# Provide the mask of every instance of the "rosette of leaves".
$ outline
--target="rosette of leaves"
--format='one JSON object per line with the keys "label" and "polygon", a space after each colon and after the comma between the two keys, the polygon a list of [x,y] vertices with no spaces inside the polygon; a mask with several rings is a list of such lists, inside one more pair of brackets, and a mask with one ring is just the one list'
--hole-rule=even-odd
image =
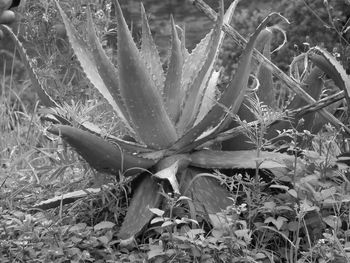
{"label": "rosette of leaves", "polygon": [[219,72],[215,70],[215,64],[225,33],[221,30],[224,23],[229,23],[238,1],[234,1],[225,13],[222,0],[214,27],[191,52],[186,49],[184,31],[171,20],[172,38],[169,61],[165,73],[151,34],[144,8],[141,5],[142,27],[141,48],[136,47],[117,0],[114,0],[117,24],[117,39],[116,66],[109,60],[95,32],[91,12],[87,12],[87,26],[88,30],[86,38],[80,36],[56,0],[56,3],[63,20],[70,44],[84,72],[91,83],[104,97],[112,107],[115,113],[132,135],[135,143],[111,136],[102,136],[100,130],[96,125],[86,122],[75,123],[60,114],[62,107],[50,98],[41,84],[29,59],[19,41],[11,31],[7,30],[15,41],[32,81],[43,104],[50,108],[55,122],[47,131],[60,136],[68,143],[95,169],[113,174],[122,173],[126,176],[137,176],[138,183],[133,191],[133,196],[124,221],[119,232],[120,239],[129,239],[138,234],[153,216],[149,208],[160,207],[162,197],[160,193],[163,181],[167,181],[175,194],[187,194],[192,200],[193,214],[209,218],[233,203],[229,198],[230,194],[210,173],[214,169],[246,168],[275,169],[286,168],[285,159],[294,158],[282,154],[257,151],[220,151],[211,149],[211,141],[226,131],[232,115],[237,113],[245,96],[251,71],[251,61],[255,43],[261,31],[265,29],[270,16],[265,19],[251,36],[242,55],[235,76],[219,95],[217,87]]}

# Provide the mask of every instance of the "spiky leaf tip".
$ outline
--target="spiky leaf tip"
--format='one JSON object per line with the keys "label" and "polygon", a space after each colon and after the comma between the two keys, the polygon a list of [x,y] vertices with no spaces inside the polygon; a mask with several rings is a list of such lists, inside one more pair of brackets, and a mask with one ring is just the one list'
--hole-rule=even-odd
{"label": "spiky leaf tip", "polygon": [[[131,127],[130,123],[131,121],[128,115],[127,110],[121,97],[119,86],[118,73],[117,69],[113,64],[106,54],[96,34],[92,16],[90,8],[87,8],[87,27],[91,30],[88,30],[87,37],[87,43],[91,50],[92,56],[96,65],[97,70],[105,86],[119,108],[115,109],[121,111],[116,114],[122,117],[122,120],[127,121],[126,126]],[[107,99],[109,95],[108,93],[102,93]]]}
{"label": "spiky leaf tip", "polygon": [[86,76],[94,87],[99,91],[112,107],[116,113],[124,122],[124,123],[128,124],[126,117],[122,113],[122,111],[116,101],[113,97],[101,76],[98,69],[98,66],[94,58],[94,54],[90,50],[89,46],[79,34],[76,29],[72,26],[70,21],[65,13],[59,4],[57,0],[55,0],[56,5],[58,9],[64,23],[69,41],[72,48]]}
{"label": "spiky leaf tip", "polygon": [[134,131],[143,142],[150,147],[158,149],[164,148],[172,144],[178,138],[175,129],[164,107],[162,98],[154,83],[154,76],[150,75],[148,70],[133,40],[130,32],[123,16],[122,11],[117,0],[112,1],[116,7],[117,28],[118,32],[117,43],[118,48],[117,52],[119,77],[120,83],[120,91],[133,123]]}
{"label": "spiky leaf tip", "polygon": [[[196,125],[185,134],[182,138],[178,140],[173,147],[175,149],[180,149],[189,144],[193,141],[205,131],[220,124],[217,128],[213,129],[213,132],[217,133],[227,126],[227,123],[231,120],[227,117],[222,119],[228,108],[232,114],[236,113],[241,105],[245,95],[251,68],[250,64],[256,40],[261,31],[265,28],[270,18],[275,15],[281,16],[279,14],[273,13],[266,18],[258,27],[247,43],[246,47],[241,56],[235,76],[221,96],[220,100],[213,107],[209,113]],[[209,133],[206,137],[211,137]]]}
{"label": "spiky leaf tip", "polygon": [[142,25],[141,48],[141,55],[150,72],[151,75],[154,76],[154,82],[160,94],[163,93],[165,77],[164,78],[164,73],[160,57],[155,43],[152,36],[148,21],[146,11],[141,1],[141,17]]}
{"label": "spiky leaf tip", "polygon": [[182,99],[185,95],[181,85],[182,75],[182,70],[184,62],[183,50],[182,49],[181,42],[178,36],[175,23],[173,18],[171,15],[171,28],[172,32],[171,51],[168,66],[165,83],[164,90],[164,99],[167,110],[170,116],[174,123],[176,123],[178,119],[180,112],[181,103]]}
{"label": "spiky leaf tip", "polygon": [[182,133],[189,129],[189,127],[192,127],[196,120],[200,109],[205,91],[207,87],[207,84],[214,70],[214,66],[223,38],[224,33],[220,30],[223,24],[224,14],[224,10],[223,1],[220,1],[219,14],[214,28],[210,34],[210,38],[204,52],[205,54],[205,58],[204,62],[193,75],[190,79],[186,88],[185,86],[186,94],[184,104],[179,121],[177,125],[178,130]]}

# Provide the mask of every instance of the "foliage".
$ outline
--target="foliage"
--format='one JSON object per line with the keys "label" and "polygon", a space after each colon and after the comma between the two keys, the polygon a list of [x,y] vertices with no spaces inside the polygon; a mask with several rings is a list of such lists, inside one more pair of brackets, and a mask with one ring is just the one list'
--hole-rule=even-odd
{"label": "foliage", "polygon": [[[174,191],[179,188],[175,174],[195,174],[188,166],[196,166],[196,161],[192,160],[190,152],[197,146],[194,141],[211,127],[215,129],[204,135],[203,144],[210,139],[206,139],[225,128],[219,120],[224,117],[223,124],[228,120],[224,109],[229,108],[234,114],[238,109],[243,99],[250,70],[250,62],[255,40],[267,22],[260,25],[248,44],[236,76],[216,104],[208,105],[202,103],[204,97],[215,95],[215,82],[211,80],[215,62],[224,34],[221,30],[223,21],[230,22],[236,3],[232,4],[224,18],[222,4],[219,17],[214,28],[193,51],[189,54],[178,36],[174,22],[172,20],[172,46],[167,75],[163,75],[160,60],[151,37],[145,11],[141,8],[143,20],[142,42],[140,52],[134,43],[123,17],[119,4],[115,1],[118,29],[117,53],[118,63],[116,69],[104,52],[94,31],[89,32],[86,43],[71,25],[61,7],[57,4],[64,22],[71,45],[87,77],[106,99],[138,143],[133,144],[119,139],[115,139],[116,146],[95,135],[97,127],[83,122],[79,124],[82,129],[66,126],[72,121],[59,115],[60,111],[54,111],[53,116],[63,124],[49,128],[50,132],[59,135],[76,149],[95,169],[112,173],[125,172],[133,168],[132,174],[140,173],[139,169],[156,168],[155,177],[162,173],[169,180]],[[157,206],[161,201],[157,184],[148,175],[142,175],[141,188],[137,188],[119,235],[124,239],[128,239],[138,233],[148,221],[151,216],[147,210],[147,206]],[[43,103],[49,107],[61,108],[45,91],[22,47],[17,40],[20,53],[26,62],[32,80]],[[209,213],[214,213],[225,207],[225,191],[221,191],[222,199],[202,193],[196,197]],[[224,160],[219,160],[223,167],[236,165],[229,158],[221,155]],[[202,190],[208,191],[210,181],[199,179]],[[88,11],[88,27],[93,28],[92,16]],[[211,158],[204,155],[200,158]],[[216,152],[217,158],[221,152]],[[9,32],[12,38],[17,39]],[[135,73],[132,77],[130,71]],[[174,169],[169,168],[175,164]],[[208,168],[216,167],[212,165]]]}
{"label": "foliage", "polygon": [[[275,108],[273,100],[262,99],[260,92],[250,94],[253,99],[247,100],[248,113],[256,123],[247,122],[245,115],[239,115],[239,128],[249,137],[257,151],[219,151],[216,143],[228,138],[232,130],[224,130],[218,120],[234,116],[242,101],[225,101],[228,91],[222,90],[221,97],[216,97],[219,91],[209,93],[220,103],[200,102],[200,97],[190,101],[199,100],[197,113],[184,102],[178,103],[179,98],[193,98],[170,92],[170,87],[194,87],[210,74],[201,74],[204,67],[213,77],[198,88],[209,87],[218,81],[218,73],[212,69],[218,50],[217,37],[221,35],[219,18],[212,32],[189,55],[184,47],[184,32],[172,22],[172,45],[167,68],[160,64],[145,22],[140,64],[132,67],[142,66],[144,56],[154,66],[149,69],[168,89],[158,94],[158,90],[144,94],[143,101],[133,101],[134,95],[125,91],[115,94],[113,78],[129,83],[147,82],[148,71],[139,68],[140,75],[123,74],[123,63],[130,67],[129,55],[138,57],[136,52],[127,49],[134,44],[122,45],[119,32],[117,47],[125,52],[118,54],[117,74],[107,76],[98,68],[109,65],[92,31],[83,37],[75,31],[85,32],[85,17],[92,26],[91,14],[86,9],[76,22],[68,20],[61,10],[72,46],[84,72],[79,77],[84,81],[74,83],[79,87],[86,84],[84,73],[113,106],[102,106],[125,114],[123,125],[128,126],[129,141],[115,134],[124,134],[108,116],[116,116],[109,112],[93,124],[99,114],[95,101],[85,102],[80,99],[72,104],[56,102],[44,91],[47,83],[37,70],[39,65],[28,63],[27,68],[32,75],[32,82],[43,102],[53,103],[55,108],[41,109],[40,116],[56,124],[47,129],[64,140],[63,144],[44,129],[35,112],[33,117],[11,107],[7,97],[2,97],[5,110],[0,116],[2,130],[7,137],[23,145],[1,151],[2,171],[7,175],[0,187],[1,210],[0,261],[66,262],[121,262],[249,262],[346,262],[349,256],[347,252],[348,197],[347,192],[348,184],[347,173],[336,168],[333,157],[339,153],[341,133],[328,125],[325,133],[315,135],[301,128],[301,116],[296,115],[295,128],[281,129],[278,139],[282,138],[290,155],[264,151],[273,146],[268,135],[276,120],[289,115],[287,110]],[[318,77],[326,72],[335,84],[347,91],[347,77],[339,63],[323,49],[315,48],[294,60],[292,77],[312,87],[310,92],[317,98],[323,81]],[[260,91],[271,88],[272,76],[263,65],[248,67],[252,42],[250,41],[238,67],[239,76],[231,81],[241,83],[244,91],[251,70],[260,84]],[[170,120],[148,126],[144,119],[127,107],[152,111],[147,102],[160,94],[159,105],[166,104],[165,111]],[[175,125],[175,141],[171,133],[153,138],[142,133],[156,133]],[[91,170],[64,142],[69,142],[95,170]],[[180,82],[176,77],[176,71],[183,77],[193,71],[199,74]],[[295,110],[302,106],[304,102],[292,100],[288,110]],[[271,40],[262,46],[265,56],[269,55]],[[129,101],[126,105],[118,103],[120,94]],[[30,61],[17,41],[23,60]],[[97,12],[91,9],[94,21],[98,20]],[[118,29],[123,23],[119,9]],[[49,211],[36,212],[38,208],[46,209],[58,207]],[[205,56],[212,53],[214,58],[205,61]],[[104,176],[100,172],[112,173],[115,177]],[[193,66],[199,64],[201,55],[204,62],[198,68]],[[93,186],[89,180],[92,175],[96,179]],[[69,49],[62,57],[73,55]],[[180,63],[185,63],[185,71],[181,71]],[[251,41],[259,35],[260,26]],[[79,48],[83,48],[85,53],[79,55]],[[128,36],[126,25],[121,27]],[[101,82],[108,88],[101,90]],[[48,43],[48,49],[57,44]],[[76,64],[74,70],[82,71]],[[181,122],[181,114],[187,114]],[[23,207],[32,209],[23,212]],[[162,114],[162,108],[155,113]],[[247,79],[236,80],[243,76]],[[150,221],[150,226],[143,228]]]}

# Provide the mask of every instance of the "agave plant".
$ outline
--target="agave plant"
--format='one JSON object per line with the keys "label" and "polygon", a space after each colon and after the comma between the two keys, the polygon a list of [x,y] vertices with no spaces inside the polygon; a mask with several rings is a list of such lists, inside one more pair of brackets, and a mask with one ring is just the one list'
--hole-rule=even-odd
{"label": "agave plant", "polygon": [[[90,122],[81,122],[73,127],[72,120],[65,118],[59,114],[61,106],[50,98],[41,84],[23,47],[11,30],[5,27],[15,41],[34,85],[43,104],[50,108],[55,124],[49,127],[48,131],[59,136],[68,143],[96,170],[114,174],[137,177],[138,183],[133,191],[133,196],[124,221],[119,232],[119,238],[124,239],[132,238],[139,233],[152,217],[151,208],[160,206],[162,201],[161,188],[165,178],[175,194],[189,195],[193,203],[194,210],[192,214],[202,216],[208,219],[231,204],[230,193],[209,173],[214,169],[242,168],[279,169],[287,169],[284,160],[292,158],[283,154],[251,150],[241,151],[224,151],[212,150],[211,143],[226,132],[228,125],[232,120],[231,116],[237,113],[243,102],[252,68],[251,63],[254,48],[258,37],[265,28],[270,17],[278,14],[272,14],[263,21],[251,36],[241,57],[236,74],[220,95],[217,88],[220,72],[215,70],[215,65],[225,34],[222,30],[223,24],[230,22],[238,1],[234,1],[225,13],[222,0],[214,27],[191,52],[185,48],[185,32],[171,18],[171,49],[166,72],[165,72],[151,34],[145,11],[141,4],[142,30],[141,48],[139,49],[133,40],[117,0],[114,0],[117,24],[117,39],[116,66],[111,62],[102,47],[95,32],[91,12],[87,10],[87,38],[80,36],[56,0],[56,4],[62,17],[70,44],[82,68],[90,82],[104,97],[113,109],[115,114],[124,124],[133,138],[133,142],[110,136],[102,136],[99,128]],[[258,74],[266,79],[273,77],[267,69],[261,67]]]}
{"label": "agave plant", "polygon": [[[317,101],[325,90],[325,79],[332,80],[335,85],[341,91],[337,95],[345,94],[346,101],[349,101],[350,83],[350,78],[346,73],[344,68],[335,57],[325,50],[316,46],[294,58],[290,66],[290,78],[299,83],[302,89],[315,100]],[[284,110],[286,113],[291,112],[297,112],[297,114],[291,114],[292,118],[275,122],[268,128],[264,138],[270,142],[280,138],[277,131],[282,131],[293,127],[297,127],[301,119],[303,119],[303,125],[298,129],[307,130],[315,134],[321,131],[322,127],[329,121],[314,110],[306,112],[299,110],[308,104],[304,97],[298,96],[294,96]],[[260,86],[257,92],[258,97],[267,105],[272,108],[279,110],[274,92],[275,88],[271,88],[274,86],[271,69],[262,63],[258,65],[257,76]],[[260,33],[256,49],[262,53],[266,58],[271,59],[271,48],[272,30],[276,29],[285,34],[279,27],[269,27]],[[247,142],[248,138],[242,134],[222,143],[225,150],[238,149],[251,149],[255,146]],[[249,109],[250,101],[244,101],[245,105],[241,107],[238,113],[239,117],[249,122],[256,119]],[[340,100],[344,97],[338,96],[336,101],[330,101],[318,109],[328,106],[326,109],[333,114],[342,103]],[[291,139],[283,137],[286,141]],[[336,122],[332,124],[339,126]]]}

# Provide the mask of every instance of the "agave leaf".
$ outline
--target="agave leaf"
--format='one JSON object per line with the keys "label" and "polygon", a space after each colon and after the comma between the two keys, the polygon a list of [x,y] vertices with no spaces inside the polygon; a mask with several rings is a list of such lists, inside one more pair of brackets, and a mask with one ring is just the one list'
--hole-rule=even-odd
{"label": "agave leaf", "polygon": [[[317,112],[316,111],[315,117],[313,123],[312,129],[310,131],[314,134],[318,132],[323,128],[325,127],[325,126],[328,122],[322,115]],[[328,111],[333,114],[337,111],[342,104],[343,103],[342,100],[340,100],[326,107],[327,111]]]}
{"label": "agave leaf", "polygon": [[163,180],[168,180],[168,181],[172,187],[174,193],[179,194],[180,194],[179,187],[179,185],[177,181],[176,175],[178,171],[179,165],[180,160],[178,160],[168,167],[161,170],[154,174],[153,176]]}
{"label": "agave leaf", "polygon": [[[309,55],[310,60],[317,66],[321,69],[331,78],[332,78],[336,85],[342,90],[344,90],[347,95],[346,97],[350,97],[350,79],[345,70],[343,66],[328,52],[319,47],[314,47],[308,52],[311,52]],[[318,55],[312,52],[312,51],[316,51],[316,52],[321,54],[322,55]]]}
{"label": "agave leaf", "polygon": [[[310,73],[305,73],[307,74],[302,82],[302,86],[305,91],[312,97],[316,100],[318,99],[322,90],[323,85],[319,82],[323,72],[318,66],[316,66],[311,69]],[[306,103],[300,96],[295,96],[288,106],[288,109],[296,109],[304,106],[307,105],[307,101]],[[318,87],[317,84],[313,85],[309,85],[313,82],[317,80],[317,78],[320,85]]]}
{"label": "agave leaf", "polygon": [[[317,132],[321,127],[317,122],[320,122],[320,120],[315,118],[315,113],[309,113],[304,116],[296,116],[295,119],[288,120],[284,121],[280,121],[270,126],[267,133],[265,137],[268,139],[273,139],[278,135],[276,131],[277,130],[281,131],[289,128],[296,125],[301,118],[303,117],[305,121],[302,129],[309,130],[313,132]],[[317,67],[313,67],[311,71],[305,78],[302,84],[303,87],[308,93],[311,96],[316,100],[318,99],[322,91],[323,85],[324,84],[322,79],[323,71]],[[297,109],[308,104],[303,100],[303,99],[296,95],[288,106],[288,109]],[[290,140],[290,138],[284,138],[282,139]]]}
{"label": "agave leaf", "polygon": [[117,52],[120,89],[123,98],[128,109],[129,114],[132,119],[134,131],[138,136],[146,145],[158,149],[166,147],[173,143],[177,138],[176,130],[169,117],[162,102],[162,97],[157,88],[134,42],[123,16],[121,9],[117,0],[113,0],[116,7],[117,28],[118,32],[117,37],[118,48]]}
{"label": "agave leaf", "polygon": [[230,205],[232,205],[232,200],[230,200],[231,194],[226,188],[220,185],[218,180],[213,177],[215,176],[208,174],[207,170],[191,167],[184,171],[184,174],[181,179],[181,186],[180,191],[183,195],[188,197],[192,200],[195,207],[196,213],[205,218],[207,218],[208,214],[214,214],[220,212],[225,209]]}
{"label": "agave leaf", "polygon": [[[125,140],[112,135],[104,135],[101,129],[95,124],[88,121],[78,122],[77,127],[85,131],[87,131],[100,137],[105,137],[105,139],[110,141],[115,144],[119,145],[121,147],[127,152],[131,154],[147,153],[154,152],[145,146],[138,143]],[[65,125],[74,126],[73,122],[67,118],[60,115],[61,113],[55,108],[45,109],[41,109],[40,112],[43,116],[40,118],[47,121],[49,121],[54,124],[61,124]]]}
{"label": "agave leaf", "polygon": [[[304,80],[303,85],[310,95],[316,100],[318,100],[324,86],[324,82],[321,76],[325,73],[322,70],[317,67],[314,67]],[[308,130],[313,132],[311,133],[316,133],[319,131],[314,129],[315,125],[319,127],[315,122],[316,121],[315,116],[316,112],[311,112],[313,113],[309,113],[304,116],[297,116],[297,120],[303,117],[304,121],[303,129]],[[320,120],[318,119],[318,121],[322,121]],[[324,122],[326,121],[324,118]],[[300,103],[303,104],[305,103]]]}
{"label": "agave leaf", "polygon": [[[98,69],[103,63],[106,68],[108,63],[108,62],[95,61],[94,56],[99,56],[103,55],[97,50],[94,50],[94,53],[90,51],[90,48],[87,44],[75,29],[71,25],[71,23],[66,15],[60,6],[57,0],[55,0],[56,4],[59,10],[61,16],[63,20],[70,43],[71,47],[72,47],[77,58],[87,77],[94,86],[104,97],[112,107],[118,116],[127,126],[131,130],[128,122],[116,100],[114,98],[106,85],[109,85],[112,79],[108,78],[109,83],[106,84],[102,78]],[[113,72],[114,75],[116,71],[108,66],[108,73]],[[116,90],[112,89],[117,99]],[[89,39],[94,37],[90,34]],[[98,52],[99,54],[95,53]]]}
{"label": "agave leaf", "polygon": [[[236,113],[241,105],[245,95],[251,67],[250,66],[253,51],[257,37],[261,31],[265,28],[268,21],[271,16],[276,15],[276,13],[273,13],[266,18],[259,26],[248,42],[239,62],[237,71],[234,78],[223,93],[219,101],[213,107],[209,113],[205,117],[174,144],[173,149],[180,149],[192,142],[207,129],[214,127],[221,123],[219,127],[215,131],[215,133],[221,131],[228,124],[223,122],[223,116],[228,108],[232,114]],[[230,121],[227,117],[224,121]],[[212,133],[207,136],[209,139]]]}
{"label": "agave leaf", "polygon": [[[205,62],[207,55],[206,51],[208,47],[213,31],[212,29],[196,46],[187,57],[185,60],[182,72],[182,85],[181,85],[184,92],[187,92],[187,90],[190,86],[198,72],[202,67]],[[185,100],[181,103],[184,104]]]}
{"label": "agave leaf", "polygon": [[181,47],[183,55],[184,60],[186,61],[189,55],[189,53],[186,47],[185,34],[185,26],[182,30],[182,28],[178,26],[176,26],[176,28],[178,32],[178,34],[180,38],[181,43]]}
{"label": "agave leaf", "polygon": [[59,135],[77,151],[91,166],[97,170],[113,174],[117,174],[119,172],[124,172],[131,168],[132,170],[126,174],[130,175],[138,173],[153,166],[156,162],[155,160],[146,159],[135,156],[128,153],[123,150],[120,145],[116,145],[103,139],[100,137],[89,132],[81,130],[81,129],[64,125],[54,125],[49,128],[48,131],[54,134]]}
{"label": "agave leaf", "polygon": [[153,176],[158,178],[160,179],[164,179],[168,180],[171,185],[173,189],[174,193],[180,194],[179,187],[179,185],[177,181],[176,175],[182,173],[188,166],[190,162],[190,159],[188,154],[180,154],[176,155],[176,154],[164,158],[158,162],[155,168],[158,171]]}
{"label": "agave leaf", "polygon": [[[257,93],[259,100],[264,102],[265,105],[271,106],[274,101],[273,85],[272,78],[272,74],[270,70],[262,63],[258,64],[256,69],[252,69],[253,74],[257,76],[260,84],[258,88]],[[270,46],[272,35],[271,30],[267,27],[261,31],[257,38],[255,48],[260,52],[264,52],[264,55],[269,59],[271,59],[270,52]],[[241,120],[244,120],[248,122],[255,120],[255,116],[250,109],[252,106],[250,100],[246,97],[243,102],[237,113]],[[250,149],[254,146],[246,142],[247,141],[244,135],[240,135],[225,143],[227,145],[233,145],[232,149],[237,150],[246,149]],[[234,123],[234,125],[239,125],[238,123]],[[254,68],[254,65],[251,66]]]}
{"label": "agave leaf", "polygon": [[[257,89],[257,94],[260,100],[270,107],[274,108],[275,106],[275,98],[273,86],[273,79],[271,70],[262,63],[260,63],[259,67],[258,65],[257,77],[259,81],[260,85],[258,91]],[[257,47],[257,48],[267,59],[271,60],[271,46],[272,32],[267,28],[260,33],[266,35],[264,36],[260,36],[266,38],[262,41],[258,41],[260,40],[258,38],[257,43],[263,43],[262,47]]]}
{"label": "agave leaf", "polygon": [[203,168],[234,169],[253,169],[257,168],[257,161],[260,165],[259,164],[259,168],[263,169],[282,168],[286,168],[285,160],[292,160],[296,157],[285,154],[261,151],[258,158],[256,150],[229,151],[222,151],[200,150],[202,151],[197,151],[190,155],[191,161],[190,165]]}
{"label": "agave leaf", "polygon": [[15,43],[17,49],[20,55],[21,59],[24,64],[25,67],[28,72],[33,86],[39,97],[39,98],[43,105],[47,107],[59,107],[59,106],[50,96],[45,90],[34,69],[35,68],[33,64],[31,63],[31,59],[29,58],[25,49],[22,44],[17,37],[9,27],[5,25],[0,25],[0,29],[2,29],[8,33],[11,38]]}
{"label": "agave leaf", "polygon": [[[107,56],[96,34],[94,26],[93,20],[90,9],[88,7],[87,18],[88,18],[87,27],[89,28],[87,36],[87,43],[91,50],[91,54],[96,68],[98,73],[104,84],[103,88],[101,88],[101,92],[103,96],[107,95],[106,100],[110,95],[114,99],[115,103],[119,108],[115,108],[118,116],[121,116],[122,120],[127,120],[126,124],[130,128],[131,121],[126,108],[122,99],[119,88],[118,71],[110,60]],[[90,67],[93,65],[88,65],[84,64],[83,67]],[[108,94],[104,90],[105,87],[108,91]]]}
{"label": "agave leaf", "polygon": [[160,94],[164,93],[163,92],[164,80],[165,82],[164,73],[160,57],[152,36],[147,17],[147,15],[143,5],[141,1],[141,12],[142,26],[141,49],[141,55],[143,59],[150,71],[150,73],[154,78],[154,82]]}
{"label": "agave leaf", "polygon": [[181,87],[181,76],[184,59],[182,49],[181,42],[178,36],[176,28],[173,17],[171,15],[172,38],[172,42],[171,53],[168,65],[164,89],[164,98],[166,107],[170,117],[175,124],[178,119],[180,111],[181,101],[184,95],[183,89]]}
{"label": "agave leaf", "polygon": [[217,100],[218,94],[217,85],[219,80],[220,72],[221,71],[214,71],[211,76],[209,80],[208,85],[205,91],[203,98],[198,115],[195,122],[195,125],[205,117],[212,107],[213,107]]}
{"label": "agave leaf", "polygon": [[[220,2],[219,14],[214,29],[210,33],[210,38],[206,46],[204,54],[205,54],[205,58],[204,63],[198,65],[195,72],[188,78],[188,82],[184,82],[184,88],[187,93],[185,99],[183,108],[177,128],[181,134],[194,124],[196,122],[207,86],[209,80],[214,70],[214,65],[224,38],[226,34],[221,29],[223,23],[230,23],[236,6],[239,1],[234,1],[228,9],[224,16],[223,1]],[[191,63],[192,61],[186,62]]]}
{"label": "agave leaf", "polygon": [[135,190],[132,197],[131,202],[124,220],[118,235],[119,238],[125,240],[136,236],[146,225],[151,220],[154,215],[150,210],[150,208],[157,208],[161,202],[160,187],[156,181],[149,176],[151,175],[145,174],[141,176],[141,181],[139,181]]}
{"label": "agave leaf", "polygon": [[88,121],[84,121],[74,120],[74,121],[69,117],[63,116],[65,115],[61,113],[63,109],[57,108],[45,108],[40,110],[40,114],[42,115],[41,119],[51,122],[53,124],[61,124],[71,126],[75,126],[85,131],[87,131],[100,137],[104,137],[106,140],[110,141],[115,144],[120,146],[124,150],[129,153],[135,155],[141,153],[149,153],[154,151],[148,148],[147,147],[136,142],[127,140],[108,134],[103,133],[101,129],[96,125]]}
{"label": "agave leaf", "polygon": [[[106,134],[105,139],[119,146],[128,153],[135,155],[135,154],[142,153],[148,153],[152,152],[152,150],[140,144],[128,141],[122,139],[112,135],[107,135]],[[90,122],[86,121],[79,123],[79,128],[101,137],[102,135],[102,130],[96,125]]]}

